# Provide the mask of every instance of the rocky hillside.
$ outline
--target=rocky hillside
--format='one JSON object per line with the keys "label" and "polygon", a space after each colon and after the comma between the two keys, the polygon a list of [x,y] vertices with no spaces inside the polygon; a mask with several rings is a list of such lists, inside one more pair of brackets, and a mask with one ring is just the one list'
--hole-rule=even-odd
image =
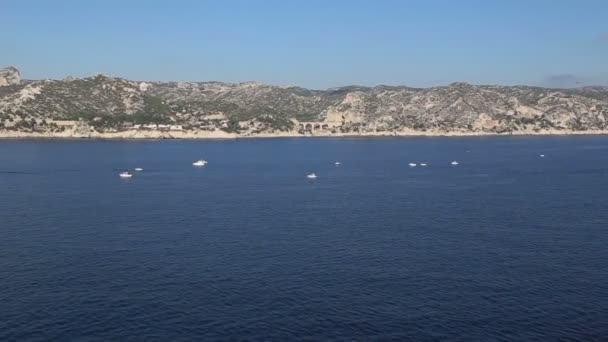
{"label": "rocky hillside", "polygon": [[60,80],[22,81],[16,68],[0,69],[0,130],[44,130],[57,129],[48,123],[70,120],[99,131],[117,131],[138,128],[146,123],[178,125],[186,130],[223,130],[229,132],[254,134],[264,132],[288,131],[293,132],[386,132],[410,130],[436,132],[536,132],[546,130],[582,131],[607,129],[608,107],[608,87],[589,87],[574,89],[552,89],[522,86],[479,86],[462,83],[430,88],[392,87],[388,86],[366,87],[351,86],[324,90],[312,90],[296,87],[281,87],[250,82],[234,84],[215,82],[142,82],[98,75],[82,79],[68,78]]}
{"label": "rocky hillside", "polygon": [[21,82],[21,78],[19,70],[13,67],[10,67],[6,68],[0,69],[0,86],[6,86],[15,84],[19,84]]}

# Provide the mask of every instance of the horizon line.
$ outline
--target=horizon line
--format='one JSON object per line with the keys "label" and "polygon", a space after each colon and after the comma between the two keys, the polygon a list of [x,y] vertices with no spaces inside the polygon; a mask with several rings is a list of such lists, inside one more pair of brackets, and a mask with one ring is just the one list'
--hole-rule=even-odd
{"label": "horizon line", "polygon": [[[85,77],[77,76],[67,75],[62,78],[44,78],[38,79],[22,78],[23,81],[33,82],[50,80],[57,81],[63,81],[67,78],[84,79],[102,76],[112,78],[122,79],[135,82],[164,83],[211,83],[234,84],[255,84],[285,88],[299,88],[314,91],[325,91],[338,90],[351,87],[364,88],[372,89],[381,87],[404,88],[408,88],[414,90],[420,90],[436,88],[448,87],[460,84],[474,86],[519,87],[524,87],[548,89],[571,90],[589,88],[608,88],[608,85],[594,84],[581,85],[573,87],[565,87],[542,85],[520,84],[509,84],[509,85],[497,83],[473,83],[466,81],[455,81],[446,84],[422,87],[418,86],[411,86],[404,84],[386,84],[380,83],[373,85],[350,84],[339,86],[323,88],[311,88],[303,86],[291,84],[279,84],[263,82],[255,80],[251,80],[235,82],[212,80],[185,81],[181,80],[152,80],[132,79],[122,76],[118,76],[105,72],[97,72]],[[15,66],[0,67],[0,70],[14,68],[21,74],[21,69]]]}

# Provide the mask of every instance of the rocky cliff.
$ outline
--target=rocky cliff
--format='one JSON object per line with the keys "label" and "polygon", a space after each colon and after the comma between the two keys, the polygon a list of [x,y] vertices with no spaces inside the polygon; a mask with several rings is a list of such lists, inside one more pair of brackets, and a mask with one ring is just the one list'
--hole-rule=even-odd
{"label": "rocky cliff", "polygon": [[9,67],[7,68],[0,68],[0,86],[6,86],[11,85],[18,84],[21,82],[21,78],[20,73],[18,69],[13,67]]}
{"label": "rocky cliff", "polygon": [[416,131],[421,132],[515,133],[520,132],[606,130],[608,115],[608,87],[588,87],[573,89],[553,89],[524,86],[500,86],[457,83],[439,87],[419,88],[386,86],[366,87],[352,86],[322,90],[275,86],[250,82],[236,84],[216,82],[142,82],[98,75],[82,79],[51,80],[20,82],[19,71],[8,67],[0,72],[0,111],[0,128],[7,130],[56,129],[47,122],[66,120],[76,121],[98,131],[116,131],[142,128],[138,125],[153,124],[178,125],[185,130],[222,130],[233,133],[250,134],[274,132],[315,133],[355,133]]}

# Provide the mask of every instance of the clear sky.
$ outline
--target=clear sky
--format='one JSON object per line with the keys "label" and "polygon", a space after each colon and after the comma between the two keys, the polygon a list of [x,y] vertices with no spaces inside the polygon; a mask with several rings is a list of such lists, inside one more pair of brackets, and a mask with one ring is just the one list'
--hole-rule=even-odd
{"label": "clear sky", "polygon": [[288,0],[217,0],[213,1],[127,0],[0,0],[0,66],[16,65],[27,79],[60,78],[70,75],[81,77],[99,72],[139,80],[207,81],[212,80],[234,82],[253,80],[266,83],[322,88],[353,84],[368,85],[386,84],[424,87],[462,81],[478,84],[520,84],[566,86],[595,84],[608,85],[608,0]]}

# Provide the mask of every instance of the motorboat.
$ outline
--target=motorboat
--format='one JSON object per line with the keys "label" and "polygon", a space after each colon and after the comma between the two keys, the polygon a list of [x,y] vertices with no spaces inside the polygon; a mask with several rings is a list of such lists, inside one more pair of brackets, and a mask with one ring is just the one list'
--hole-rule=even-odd
{"label": "motorboat", "polygon": [[309,174],[306,176],[308,179],[316,179],[317,177],[317,176],[314,172]]}
{"label": "motorboat", "polygon": [[418,165],[415,163],[409,163],[408,165],[411,167],[415,167]]}
{"label": "motorboat", "polygon": [[205,166],[208,162],[205,160],[198,160],[191,164],[194,166]]}
{"label": "motorboat", "polygon": [[144,170],[143,169],[143,168],[138,167],[134,169],[134,170],[139,172]]}
{"label": "motorboat", "polygon": [[130,172],[126,171],[122,172],[118,175],[122,178],[131,178],[132,176],[132,174]]}
{"label": "motorboat", "polygon": [[459,165],[459,162],[457,161],[453,161],[452,160],[451,165],[455,166]]}

